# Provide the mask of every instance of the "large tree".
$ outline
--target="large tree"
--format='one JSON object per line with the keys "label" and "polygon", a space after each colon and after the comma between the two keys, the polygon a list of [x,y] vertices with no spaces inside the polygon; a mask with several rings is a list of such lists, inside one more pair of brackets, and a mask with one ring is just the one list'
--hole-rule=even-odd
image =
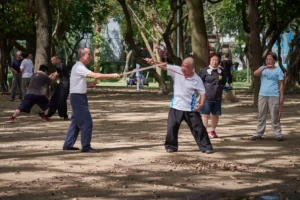
{"label": "large tree", "polygon": [[[127,28],[126,27],[125,38],[126,42],[127,42],[132,50],[132,53],[135,58],[136,62],[142,66],[147,66],[147,63],[144,61],[143,60],[141,56],[141,52],[134,40],[132,36],[133,34],[133,30],[132,26],[131,19],[130,11],[129,11],[125,0],[118,0],[121,6],[125,17]],[[164,81],[160,75],[154,70],[152,69],[151,71],[155,80],[159,83],[160,89],[160,93],[164,94],[168,93],[166,85]]]}
{"label": "large tree", "polygon": [[49,0],[38,0],[40,1],[36,1],[37,19],[37,42],[35,61],[35,71],[38,71],[41,64],[48,64],[50,60],[51,54],[50,55],[51,49],[51,43],[52,23],[50,9],[50,5]]}
{"label": "large tree", "polygon": [[[7,84],[4,78],[4,64],[7,60],[11,62],[11,57],[10,53],[14,46],[15,47],[20,50],[25,51],[32,51],[32,49],[35,49],[35,40],[34,42],[35,34],[35,26],[34,21],[35,9],[32,9],[31,1],[29,0],[24,1],[12,0],[2,0],[0,3],[0,50],[1,57],[0,64],[0,83],[1,91],[7,91],[8,89]],[[21,44],[16,40],[24,40],[28,42]]]}
{"label": "large tree", "polygon": [[188,10],[188,15],[191,33],[191,40],[192,44],[193,54],[195,61],[196,67],[196,71],[198,71],[199,72],[201,68],[205,67],[208,63],[207,58],[208,57],[207,52],[207,35],[205,22],[204,17],[203,6],[202,1],[186,0],[186,2]]}

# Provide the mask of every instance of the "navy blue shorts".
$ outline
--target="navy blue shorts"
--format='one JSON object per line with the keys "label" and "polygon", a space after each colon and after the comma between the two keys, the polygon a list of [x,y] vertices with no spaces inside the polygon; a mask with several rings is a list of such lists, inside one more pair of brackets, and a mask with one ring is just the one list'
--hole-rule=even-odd
{"label": "navy blue shorts", "polygon": [[48,109],[49,107],[49,99],[44,95],[38,95],[30,94],[26,94],[22,102],[19,106],[18,109],[22,112],[30,113],[31,110],[34,105],[36,104],[44,111]]}
{"label": "navy blue shorts", "polygon": [[204,105],[201,109],[200,112],[201,114],[205,114],[209,115],[210,114],[220,116],[222,114],[221,111],[221,101],[211,102],[213,101],[205,101]]}

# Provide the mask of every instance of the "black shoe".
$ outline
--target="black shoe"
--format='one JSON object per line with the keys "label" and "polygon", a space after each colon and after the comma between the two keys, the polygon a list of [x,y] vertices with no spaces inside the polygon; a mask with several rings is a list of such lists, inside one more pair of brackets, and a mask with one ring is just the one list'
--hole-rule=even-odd
{"label": "black shoe", "polygon": [[63,147],[63,150],[79,150],[79,148],[75,147]]}
{"label": "black shoe", "polygon": [[283,141],[284,140],[282,136],[280,136],[275,138],[277,139],[275,140],[279,141]]}
{"label": "black shoe", "polygon": [[170,153],[177,152],[177,150],[169,148],[165,150],[167,151],[166,152]]}
{"label": "black shoe", "polygon": [[213,152],[215,151],[211,150],[207,149],[209,150],[199,150],[203,153],[210,154],[215,153]]}
{"label": "black shoe", "polygon": [[97,153],[99,151],[92,148],[88,148],[90,149],[82,149],[81,152],[93,153]]}
{"label": "black shoe", "polygon": [[262,138],[262,136],[255,136],[255,135],[250,138],[250,139],[254,141],[259,140],[263,139]]}
{"label": "black shoe", "polygon": [[66,120],[69,120],[68,116],[66,116],[62,119]]}

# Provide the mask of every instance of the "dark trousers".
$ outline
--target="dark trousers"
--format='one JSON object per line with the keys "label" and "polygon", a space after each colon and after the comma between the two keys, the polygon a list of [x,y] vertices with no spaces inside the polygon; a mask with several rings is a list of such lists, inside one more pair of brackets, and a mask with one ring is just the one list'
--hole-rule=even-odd
{"label": "dark trousers", "polygon": [[212,145],[208,136],[207,130],[203,124],[201,117],[199,112],[194,112],[182,111],[171,108],[169,112],[167,127],[167,134],[165,142],[165,148],[168,149],[178,150],[178,133],[180,126],[180,125],[183,120],[187,123],[196,142],[198,146],[201,151],[208,150],[213,150]]}
{"label": "dark trousers", "polygon": [[233,82],[232,79],[232,75],[230,71],[229,72],[225,72],[226,82],[228,82],[228,84],[231,84]]}
{"label": "dark trousers", "polygon": [[68,117],[67,112],[67,100],[69,93],[69,89],[70,85],[69,80],[65,81],[66,80],[61,80],[59,84],[56,87],[52,96],[50,100],[50,106],[47,117],[51,117],[58,109],[58,115],[61,117]]}
{"label": "dark trousers", "polygon": [[[21,86],[22,74],[20,73],[16,74],[13,74],[12,86],[11,91],[11,99],[14,100],[16,95],[17,87],[19,87],[19,99],[22,100],[22,91]],[[24,95],[25,97],[25,94]]]}
{"label": "dark trousers", "polygon": [[70,102],[72,110],[71,124],[70,124],[66,137],[64,145],[64,147],[73,147],[77,139],[79,132],[80,130],[81,132],[81,138],[82,150],[87,150],[91,147],[90,142],[91,142],[93,125],[91,114],[90,114],[88,106],[88,102],[86,94],[70,94]]}

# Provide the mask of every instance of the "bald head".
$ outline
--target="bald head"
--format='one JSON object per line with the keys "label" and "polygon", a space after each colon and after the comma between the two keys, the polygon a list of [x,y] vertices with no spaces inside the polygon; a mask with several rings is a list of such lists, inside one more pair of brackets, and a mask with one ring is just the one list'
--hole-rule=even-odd
{"label": "bald head", "polygon": [[185,58],[182,63],[181,68],[181,70],[184,76],[187,77],[192,77],[194,74],[195,65],[194,63],[194,59],[190,57],[186,58]]}
{"label": "bald head", "polygon": [[182,63],[183,64],[188,65],[192,67],[195,67],[194,59],[190,57],[188,57],[184,59]]}

